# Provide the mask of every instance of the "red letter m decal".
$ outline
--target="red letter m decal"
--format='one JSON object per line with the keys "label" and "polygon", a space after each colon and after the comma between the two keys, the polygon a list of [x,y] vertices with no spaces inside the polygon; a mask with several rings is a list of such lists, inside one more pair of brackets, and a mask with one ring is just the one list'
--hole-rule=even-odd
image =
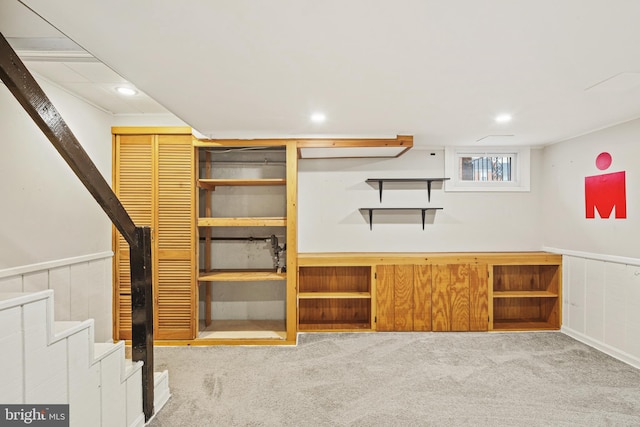
{"label": "red letter m decal", "polygon": [[595,218],[595,210],[597,210],[601,218],[609,218],[614,207],[615,207],[615,218],[626,218],[626,208],[625,171],[614,173],[585,177],[586,218]]}

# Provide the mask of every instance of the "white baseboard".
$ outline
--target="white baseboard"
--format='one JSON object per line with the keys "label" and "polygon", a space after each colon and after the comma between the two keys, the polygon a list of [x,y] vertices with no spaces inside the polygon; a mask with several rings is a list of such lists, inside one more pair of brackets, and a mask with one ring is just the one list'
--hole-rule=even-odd
{"label": "white baseboard", "polygon": [[583,343],[615,358],[636,368],[640,369],[640,359],[621,351],[602,342],[589,337],[583,334],[563,326],[561,332]]}

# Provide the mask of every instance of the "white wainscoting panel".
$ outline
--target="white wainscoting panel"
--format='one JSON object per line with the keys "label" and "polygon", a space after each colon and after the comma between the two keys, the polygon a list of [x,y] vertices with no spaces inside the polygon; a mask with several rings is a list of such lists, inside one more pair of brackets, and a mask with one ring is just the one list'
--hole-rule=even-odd
{"label": "white wainscoting panel", "polygon": [[550,248],[544,248],[550,252],[563,253],[563,319],[562,332],[640,369],[640,260],[586,253]]}
{"label": "white wainscoting panel", "polygon": [[112,252],[104,252],[1,270],[0,271],[0,292],[35,292],[48,289],[53,289],[56,303],[54,317],[56,321],[66,321],[73,320],[80,321],[92,318],[95,322],[95,342],[108,342],[112,340]]}

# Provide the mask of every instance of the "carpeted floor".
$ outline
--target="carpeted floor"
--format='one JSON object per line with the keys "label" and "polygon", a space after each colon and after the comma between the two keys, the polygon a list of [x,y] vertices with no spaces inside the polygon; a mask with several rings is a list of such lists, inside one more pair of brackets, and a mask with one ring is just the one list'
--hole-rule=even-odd
{"label": "carpeted floor", "polygon": [[198,426],[640,426],[640,371],[557,332],[532,333],[316,333],[299,335],[298,347],[157,347],[155,351],[156,370],[168,369],[172,398],[149,425],[155,427]]}

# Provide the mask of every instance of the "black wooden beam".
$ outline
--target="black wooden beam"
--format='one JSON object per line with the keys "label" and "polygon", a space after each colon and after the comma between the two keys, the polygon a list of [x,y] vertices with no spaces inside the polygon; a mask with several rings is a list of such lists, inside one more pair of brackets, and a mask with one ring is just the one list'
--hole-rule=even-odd
{"label": "black wooden beam", "polygon": [[146,421],[150,419],[154,412],[154,389],[153,312],[152,266],[151,249],[151,232],[149,227],[136,227],[136,233],[139,243],[137,247],[131,246],[130,251],[131,283],[132,329],[132,360],[144,362],[142,369],[143,407]]}
{"label": "black wooden beam", "polygon": [[135,225],[115,194],[60,115],[3,35],[0,32],[0,78],[64,159],[105,212],[129,244],[133,246],[137,243],[135,239]]}

